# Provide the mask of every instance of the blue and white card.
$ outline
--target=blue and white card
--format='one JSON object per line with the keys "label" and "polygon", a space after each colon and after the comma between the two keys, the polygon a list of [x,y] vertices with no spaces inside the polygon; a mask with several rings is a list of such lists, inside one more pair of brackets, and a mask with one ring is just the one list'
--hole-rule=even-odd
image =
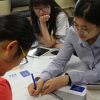
{"label": "blue and white card", "polygon": [[85,89],[86,88],[78,85],[72,85],[70,89],[71,90],[78,92],[83,92]]}
{"label": "blue and white card", "polygon": [[68,86],[60,88],[59,91],[61,91],[67,93],[76,95],[81,96],[85,96],[86,95],[86,91],[87,89],[85,85],[71,85],[73,86]]}
{"label": "blue and white card", "polygon": [[21,71],[20,74],[24,77],[26,77],[30,75],[30,72],[27,70],[23,71]]}

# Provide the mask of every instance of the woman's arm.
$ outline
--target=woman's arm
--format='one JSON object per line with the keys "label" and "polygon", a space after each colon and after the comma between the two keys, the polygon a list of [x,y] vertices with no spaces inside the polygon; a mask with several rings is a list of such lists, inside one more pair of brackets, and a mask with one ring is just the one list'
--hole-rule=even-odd
{"label": "woman's arm", "polygon": [[52,35],[49,34],[48,28],[46,24],[46,23],[49,19],[51,17],[48,15],[43,15],[45,16],[41,16],[39,19],[40,23],[40,28],[42,35],[43,36],[39,38],[41,39],[39,39],[41,43],[43,43],[45,46],[50,47],[54,44],[55,44],[56,40],[54,39]]}
{"label": "woman's arm", "polygon": [[49,15],[43,15],[45,16],[41,16],[39,19],[40,23],[40,28],[42,35],[42,37],[40,37],[40,40],[45,46],[50,47],[54,44],[55,44],[56,40],[54,39],[52,35],[49,34],[48,28],[46,24],[47,20],[48,21],[50,17]]}
{"label": "woman's arm", "polygon": [[61,39],[65,37],[67,30],[69,27],[69,25],[68,18],[64,12],[62,12],[58,14],[56,21],[57,29],[55,35],[59,37],[59,39],[56,39],[52,36],[54,35],[50,35],[46,24],[46,21],[48,21],[50,17],[47,15],[40,17],[40,29],[43,36],[42,37],[41,39],[40,37],[40,41],[48,47],[57,48],[61,48],[63,44],[61,41]]}
{"label": "woman's arm", "polygon": [[55,33],[58,38],[56,41],[57,44],[54,46],[57,48],[59,48],[63,45],[64,39],[66,35],[69,28],[69,23],[67,15],[63,12],[62,12],[58,14],[56,24],[57,28],[56,33]]}

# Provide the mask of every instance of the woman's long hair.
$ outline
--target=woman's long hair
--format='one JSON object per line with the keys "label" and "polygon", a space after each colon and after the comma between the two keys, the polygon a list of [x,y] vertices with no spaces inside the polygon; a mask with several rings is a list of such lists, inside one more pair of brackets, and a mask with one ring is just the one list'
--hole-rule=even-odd
{"label": "woman's long hair", "polygon": [[[35,13],[33,9],[33,7],[41,5],[46,5],[44,6],[50,5],[51,9],[51,12],[49,21],[47,23],[49,26],[49,28],[48,28],[50,35],[52,30],[53,31],[53,35],[56,39],[56,37],[55,33],[57,28],[56,23],[56,19],[58,14],[62,11],[64,10],[53,0],[30,0],[30,6],[31,16],[33,27],[34,33],[38,36],[42,36],[42,35],[39,28],[38,22],[38,18]],[[68,17],[68,14],[67,15]]]}

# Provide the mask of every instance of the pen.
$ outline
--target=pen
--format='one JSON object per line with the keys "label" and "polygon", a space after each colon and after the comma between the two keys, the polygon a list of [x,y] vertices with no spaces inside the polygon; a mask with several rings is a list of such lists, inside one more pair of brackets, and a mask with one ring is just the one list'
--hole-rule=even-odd
{"label": "pen", "polygon": [[36,90],[36,82],[34,77],[33,74],[31,74],[34,85],[34,89]]}

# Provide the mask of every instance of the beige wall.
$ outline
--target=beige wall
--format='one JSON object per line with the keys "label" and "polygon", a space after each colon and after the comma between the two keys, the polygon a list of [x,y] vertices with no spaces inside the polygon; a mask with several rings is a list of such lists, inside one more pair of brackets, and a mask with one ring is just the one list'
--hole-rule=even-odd
{"label": "beige wall", "polygon": [[6,15],[10,13],[10,0],[4,0],[0,1],[0,15]]}
{"label": "beige wall", "polygon": [[[70,16],[73,16],[73,10],[74,4],[74,0],[55,0],[59,5],[67,11]],[[11,5],[10,4],[10,0],[0,0],[0,15],[5,15],[10,13],[10,9]]]}
{"label": "beige wall", "polygon": [[63,7],[61,8],[66,8],[73,7],[74,3],[74,0],[54,0],[61,6]]}
{"label": "beige wall", "polygon": [[67,11],[70,16],[73,16],[73,10],[74,4],[74,0],[55,0],[61,7]]}

